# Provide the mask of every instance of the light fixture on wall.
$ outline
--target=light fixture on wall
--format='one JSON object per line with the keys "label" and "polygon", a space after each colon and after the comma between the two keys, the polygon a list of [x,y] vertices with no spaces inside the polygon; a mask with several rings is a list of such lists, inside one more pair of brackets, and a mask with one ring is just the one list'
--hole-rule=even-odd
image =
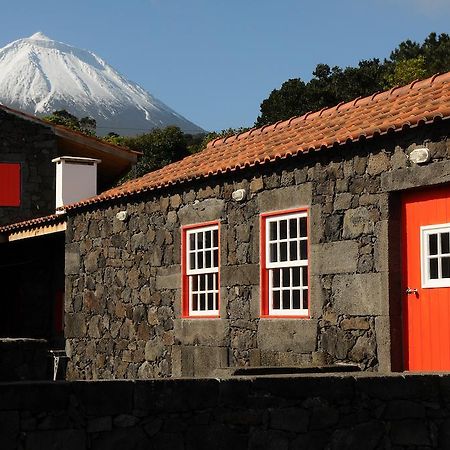
{"label": "light fixture on wall", "polygon": [[233,200],[239,202],[245,199],[246,194],[246,190],[244,189],[239,189],[234,191],[233,190],[232,196]]}
{"label": "light fixture on wall", "polygon": [[116,214],[116,219],[123,222],[127,220],[128,216],[128,215],[127,211],[121,211]]}
{"label": "light fixture on wall", "polygon": [[416,164],[422,164],[426,163],[430,161],[430,153],[428,148],[424,147],[418,147],[411,151],[409,155],[409,157],[410,161]]}

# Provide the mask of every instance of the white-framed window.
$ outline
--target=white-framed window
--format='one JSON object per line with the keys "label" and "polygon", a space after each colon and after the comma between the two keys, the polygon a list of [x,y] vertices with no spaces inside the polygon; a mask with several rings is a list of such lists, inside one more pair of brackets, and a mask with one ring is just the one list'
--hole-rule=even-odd
{"label": "white-framed window", "polygon": [[262,299],[263,303],[262,308],[264,315],[275,316],[308,316],[309,311],[308,280],[308,215],[306,210],[294,212],[262,215],[264,229],[262,247],[265,253],[264,262],[262,269],[263,294]]}
{"label": "white-framed window", "polygon": [[423,288],[444,287],[450,287],[450,223],[424,226],[420,227],[421,251],[421,279]]}
{"label": "white-framed window", "polygon": [[198,226],[184,229],[185,237],[185,270],[183,283],[184,287],[184,303],[183,307],[185,315],[190,316],[219,316],[219,227],[217,223],[204,226]]}

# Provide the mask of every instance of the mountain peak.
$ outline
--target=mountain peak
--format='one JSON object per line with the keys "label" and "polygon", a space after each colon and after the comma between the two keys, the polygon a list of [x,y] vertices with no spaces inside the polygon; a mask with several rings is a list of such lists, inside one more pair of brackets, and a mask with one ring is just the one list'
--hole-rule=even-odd
{"label": "mountain peak", "polygon": [[0,49],[0,103],[15,109],[42,116],[64,109],[79,118],[89,116],[97,120],[97,134],[105,135],[112,131],[122,135],[134,135],[147,132],[154,128],[160,128],[172,125],[177,126],[186,133],[194,134],[203,132],[202,129],[179,114],[136,84],[128,80],[95,54],[48,38],[40,31],[28,38],[20,39]]}
{"label": "mountain peak", "polygon": [[28,39],[33,40],[42,40],[51,41],[51,39],[44,34],[42,32],[38,31],[28,38]]}

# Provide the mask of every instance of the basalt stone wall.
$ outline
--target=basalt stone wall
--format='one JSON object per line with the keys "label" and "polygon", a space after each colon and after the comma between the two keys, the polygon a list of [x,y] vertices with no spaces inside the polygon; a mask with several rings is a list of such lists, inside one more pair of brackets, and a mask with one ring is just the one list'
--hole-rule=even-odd
{"label": "basalt stone wall", "polygon": [[0,162],[15,163],[21,163],[21,207],[0,207],[0,226],[36,217],[55,213],[55,168],[51,160],[57,156],[57,147],[56,138],[49,128],[17,117],[0,109]]}
{"label": "basalt stone wall", "polygon": [[[304,366],[354,362],[363,370],[391,370],[401,367],[400,219],[399,194],[402,189],[450,181],[448,123],[436,124],[284,160],[254,168],[196,181],[131,198],[127,201],[111,203],[71,213],[66,236],[66,338],[69,357],[68,376],[72,379],[167,377],[175,376],[208,376],[220,373],[221,368],[243,366]],[[310,269],[310,319],[260,319],[260,213],[305,206],[309,209]],[[220,319],[181,319],[181,226],[219,219],[221,243]],[[432,156],[431,162],[421,167],[411,164],[407,157],[411,149],[427,144]],[[239,187],[248,190],[243,202],[233,201],[230,194]],[[130,219],[122,223],[114,216],[124,209]]]}
{"label": "basalt stone wall", "polygon": [[371,376],[351,377],[301,377],[289,378],[174,380],[32,383],[0,384],[0,447],[4,450],[20,449],[35,450],[77,450],[168,449],[173,450],[232,449],[271,450],[306,449],[352,450],[367,449],[446,449],[450,447],[450,384],[448,376],[431,375],[402,377]]}

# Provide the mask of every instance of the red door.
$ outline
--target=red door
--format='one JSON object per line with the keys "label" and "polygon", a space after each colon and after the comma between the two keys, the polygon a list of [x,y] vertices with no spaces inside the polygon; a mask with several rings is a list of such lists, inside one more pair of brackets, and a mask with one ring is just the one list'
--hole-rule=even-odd
{"label": "red door", "polygon": [[450,371],[450,185],[421,191],[403,193],[402,201],[402,250],[403,262],[402,283],[404,338],[404,353],[405,369],[412,371]]}

